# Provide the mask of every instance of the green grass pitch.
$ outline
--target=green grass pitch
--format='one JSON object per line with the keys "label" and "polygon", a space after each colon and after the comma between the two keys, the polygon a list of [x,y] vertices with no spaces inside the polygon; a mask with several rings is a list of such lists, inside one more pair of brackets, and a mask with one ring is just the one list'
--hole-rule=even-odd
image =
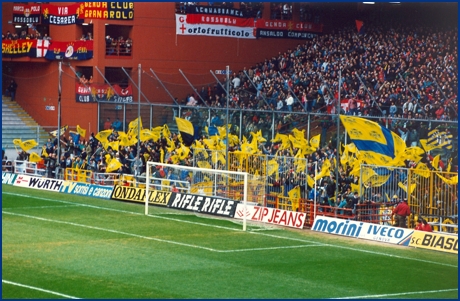
{"label": "green grass pitch", "polygon": [[428,250],[417,249],[317,233],[309,230],[292,230],[285,228],[263,228],[258,231],[242,232],[242,225],[226,219],[218,219],[160,207],[150,207],[150,216],[144,216],[144,205],[75,196],[2,185],[2,299],[27,298],[43,299],[58,298],[154,299],[163,298],[237,298],[241,299],[256,298],[272,299],[367,298],[458,299],[458,260],[457,255]]}

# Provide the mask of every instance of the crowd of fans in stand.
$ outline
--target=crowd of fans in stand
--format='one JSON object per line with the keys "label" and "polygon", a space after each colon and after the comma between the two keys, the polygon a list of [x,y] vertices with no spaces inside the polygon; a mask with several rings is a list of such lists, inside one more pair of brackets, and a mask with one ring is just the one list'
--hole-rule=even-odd
{"label": "crowd of fans in stand", "polygon": [[[231,75],[230,107],[244,110],[245,128],[255,131],[264,124],[270,124],[270,115],[249,110],[277,111],[285,113],[296,112],[330,112],[340,90],[340,98],[349,100],[344,114],[364,116],[378,116],[382,118],[391,118],[391,129],[419,129],[424,123],[420,120],[456,120],[458,111],[457,92],[458,86],[457,71],[458,44],[457,29],[416,28],[404,27],[389,29],[381,27],[368,27],[366,34],[358,34],[355,28],[341,29],[334,33],[317,37],[244,70]],[[117,151],[111,149],[105,150],[92,133],[88,140],[81,142],[65,141],[61,158],[56,158],[58,141],[46,143],[46,150],[50,155],[46,164],[52,166],[79,168],[102,172],[107,169],[106,155],[119,160],[123,166],[116,173],[141,175],[145,173],[146,161],[160,162],[161,149],[165,150],[165,163],[174,153],[166,151],[167,143],[165,137],[156,142],[149,141],[141,144],[138,151],[136,145],[121,148]],[[220,85],[201,88],[200,96],[191,93],[183,102],[184,107],[226,107],[226,94]],[[293,168],[289,164],[280,170],[279,179],[269,179],[274,188],[285,184],[285,192],[300,184],[303,196],[313,198],[311,187],[304,187],[305,174],[292,172]],[[332,160],[338,156],[334,144],[325,142],[314,154],[306,156],[308,172],[313,175],[314,162],[318,162],[318,171],[326,158]],[[350,169],[339,169],[339,195],[336,202],[338,207],[343,199],[354,201],[357,196],[350,192],[351,183],[355,183],[358,179],[350,175]],[[335,191],[335,180],[333,176],[321,178],[319,185],[323,190],[315,193],[330,197]],[[262,154],[273,155],[277,152],[277,145],[272,143],[261,145]],[[178,164],[192,165],[191,155]],[[296,154],[285,151],[277,155],[292,157]],[[171,140],[178,146],[177,134],[172,134]],[[116,139],[118,134],[115,130],[108,141]],[[430,161],[427,155],[422,161],[429,165]],[[330,120],[325,120],[325,130]],[[190,117],[200,119],[201,115]],[[276,122],[290,122],[283,119]],[[238,150],[233,146],[229,151]]]}
{"label": "crowd of fans in stand", "polygon": [[2,33],[2,40],[7,40],[32,39],[36,39],[51,40],[51,37],[46,33],[42,35],[39,31],[35,30],[29,33],[28,31],[23,30],[18,36],[18,34],[14,32],[12,33],[9,31],[5,34]]}
{"label": "crowd of fans in stand", "polygon": [[[457,68],[458,51],[457,46],[457,29],[442,30],[421,27],[411,28],[385,29],[381,27],[368,27],[367,34],[358,34],[355,28],[341,29],[335,33],[319,36],[251,67],[233,74],[230,79],[231,88],[229,102],[231,108],[285,111],[319,111],[324,112],[334,110],[334,99],[338,99],[339,81],[339,71],[341,71],[341,90],[340,98],[347,100],[346,114],[365,116],[378,116],[446,120],[456,120],[458,111],[457,92],[458,87]],[[220,84],[202,89],[199,96],[191,94],[184,100],[184,104],[192,106],[200,105],[226,107],[226,95]]]}
{"label": "crowd of fans in stand", "polygon": [[108,34],[105,38],[106,46],[106,54],[109,55],[131,55],[132,48],[133,44],[133,40],[129,37],[125,40],[123,36],[119,36],[118,38],[113,38],[109,35]]}

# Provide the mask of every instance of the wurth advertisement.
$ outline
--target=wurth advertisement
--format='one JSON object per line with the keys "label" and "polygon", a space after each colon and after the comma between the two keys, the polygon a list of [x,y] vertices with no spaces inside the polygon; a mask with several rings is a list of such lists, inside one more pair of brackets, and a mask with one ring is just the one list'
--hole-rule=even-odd
{"label": "wurth advertisement", "polygon": [[15,180],[14,185],[15,186],[30,188],[42,190],[52,191],[59,192],[63,184],[63,180],[56,179],[42,178],[32,176],[24,175],[18,175]]}
{"label": "wurth advertisement", "polygon": [[[230,25],[224,25],[227,23],[219,22],[215,22],[209,21],[209,23],[189,23],[187,15],[176,14],[176,35],[197,35],[219,37],[237,38],[252,39],[256,39],[254,24],[249,27],[234,26]],[[191,22],[196,22],[195,18],[191,18],[194,20]]]}
{"label": "wurth advertisement", "polygon": [[283,226],[291,227],[295,228],[302,229],[305,222],[306,213],[302,212],[296,212],[273,208],[262,207],[258,206],[251,206],[247,205],[245,211],[244,204],[238,203],[235,214],[235,218],[239,219],[243,219],[245,215],[247,220],[262,222]]}

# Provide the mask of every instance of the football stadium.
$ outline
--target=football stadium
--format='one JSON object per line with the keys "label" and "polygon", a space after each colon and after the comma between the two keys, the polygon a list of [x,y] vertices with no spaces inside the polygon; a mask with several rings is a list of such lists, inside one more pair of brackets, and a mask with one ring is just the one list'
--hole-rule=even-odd
{"label": "football stadium", "polygon": [[2,299],[287,299],[458,299],[458,3],[396,2],[2,2]]}

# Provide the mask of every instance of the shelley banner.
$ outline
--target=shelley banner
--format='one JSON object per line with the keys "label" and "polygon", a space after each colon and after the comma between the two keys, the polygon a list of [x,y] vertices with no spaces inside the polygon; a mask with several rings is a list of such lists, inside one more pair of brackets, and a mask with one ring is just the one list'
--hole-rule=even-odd
{"label": "shelley banner", "polygon": [[76,87],[76,102],[83,103],[91,103],[101,101],[106,101],[126,103],[133,103],[133,93],[131,85],[128,85],[125,89],[116,84],[112,85],[104,84],[95,84],[83,85],[77,82]]}
{"label": "shelley banner", "polygon": [[72,41],[66,42],[43,40],[25,40],[2,40],[2,56],[5,58],[17,58],[21,57],[44,58],[51,60],[69,59],[70,60],[87,60],[93,58],[93,41]]}
{"label": "shelley banner", "polygon": [[42,4],[41,9],[42,14],[42,18],[41,23],[43,24],[58,25],[62,25],[83,24],[83,18],[79,18],[79,6],[80,8],[79,2],[75,4],[71,4],[63,6],[58,5],[46,4]]}
{"label": "shelley banner", "polygon": [[188,23],[186,15],[176,14],[176,35],[197,35],[219,37],[237,38],[252,39],[256,39],[253,25],[250,27],[243,27],[210,23]]}
{"label": "shelley banner", "polygon": [[36,24],[41,22],[41,6],[39,5],[19,4],[15,4],[13,7],[13,23],[26,24]]}

